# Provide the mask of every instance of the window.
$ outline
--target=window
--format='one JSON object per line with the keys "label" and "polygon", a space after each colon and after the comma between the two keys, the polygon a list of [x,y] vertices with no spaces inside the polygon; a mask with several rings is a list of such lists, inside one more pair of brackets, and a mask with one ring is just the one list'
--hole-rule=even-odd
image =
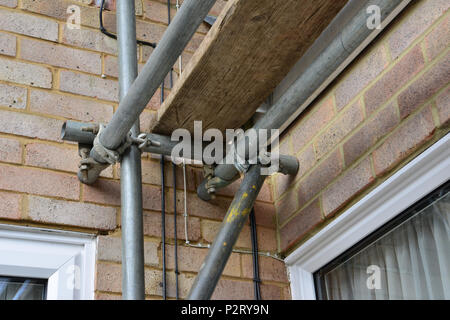
{"label": "window", "polygon": [[[381,246],[383,242],[389,242],[403,234],[415,224],[423,228],[428,227],[429,231],[409,235],[408,243],[415,238],[422,237],[420,241],[425,241],[426,248],[422,248],[423,242],[416,241],[415,246],[411,246],[412,252],[430,254],[429,243],[432,235],[436,247],[447,241],[443,250],[434,250],[434,259],[427,256],[422,257],[422,268],[431,268],[438,271],[436,264],[439,264],[439,273],[422,270],[426,279],[419,277],[420,285],[428,291],[433,291],[426,297],[433,299],[444,296],[448,299],[448,270],[443,267],[448,261],[448,182],[450,178],[450,133],[437,142],[398,171],[350,208],[328,224],[288,256],[285,260],[289,273],[293,299],[306,299],[337,298],[336,289],[333,296],[333,285],[330,283],[327,291],[326,283],[327,279],[335,278],[340,269],[348,269],[351,264],[355,265],[363,255],[369,256],[375,247],[383,247],[379,258],[365,268],[365,284],[376,289],[381,282],[381,291],[377,290],[369,296],[353,290],[357,276],[348,277],[351,281],[347,282],[346,296],[351,295],[356,299],[372,299],[374,294],[393,294],[392,299],[398,299],[410,297],[398,290],[399,282],[391,281],[387,275],[401,278],[398,268],[401,259],[394,254],[389,256],[397,259],[397,265],[390,263],[388,267],[390,272],[386,272],[386,262],[389,250],[387,245]],[[446,218],[447,224],[444,229],[446,233],[438,238],[436,228],[430,226],[436,225],[436,221],[443,223]],[[445,207],[445,214],[435,214],[437,207]],[[443,289],[430,290],[427,286],[434,286],[437,282]],[[377,275],[378,271],[382,275],[378,282]],[[343,288],[343,284],[339,286],[334,285],[334,288]],[[417,299],[427,298],[418,294]],[[391,269],[392,265],[398,269]],[[444,269],[444,276],[440,271]]]}
{"label": "window", "polygon": [[321,299],[339,300],[346,299],[386,300],[391,299],[450,299],[450,181],[443,186],[439,188],[403,213],[333,261],[315,273],[315,285],[317,297]]}
{"label": "window", "polygon": [[0,225],[0,300],[8,299],[33,299],[38,300],[47,299],[51,300],[62,299],[66,300],[93,299],[94,295],[95,245],[95,236],[80,233],[7,225]]}

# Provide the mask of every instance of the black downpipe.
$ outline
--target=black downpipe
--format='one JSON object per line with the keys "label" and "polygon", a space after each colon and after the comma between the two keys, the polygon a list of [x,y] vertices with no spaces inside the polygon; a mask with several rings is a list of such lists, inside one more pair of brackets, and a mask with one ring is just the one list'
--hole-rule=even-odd
{"label": "black downpipe", "polygon": [[176,180],[176,167],[175,163],[172,163],[173,171],[173,186],[174,190],[173,194],[174,206],[174,250],[175,270],[175,274],[176,296],[177,301],[179,298],[179,292],[178,277],[179,273],[178,266],[178,254],[177,233],[177,210],[176,185],[177,187]]}
{"label": "black downpipe", "polygon": [[250,214],[251,234],[252,245],[253,263],[253,270],[254,276],[253,280],[254,282],[254,286],[255,300],[261,300],[260,285],[259,267],[258,250],[257,234],[256,225],[256,221],[254,208],[253,207]]}
{"label": "black downpipe", "polygon": [[167,299],[166,294],[167,290],[166,289],[166,269],[165,238],[165,189],[164,166],[164,157],[165,156],[161,155],[161,184],[162,188],[161,195],[161,202],[162,220],[161,225],[162,231],[161,229],[162,245],[162,258],[163,278],[162,283],[163,299],[165,300]]}

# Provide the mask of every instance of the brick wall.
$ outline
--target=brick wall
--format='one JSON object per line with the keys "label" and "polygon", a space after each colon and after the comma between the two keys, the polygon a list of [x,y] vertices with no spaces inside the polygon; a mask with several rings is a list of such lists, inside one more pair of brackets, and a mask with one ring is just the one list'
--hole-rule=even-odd
{"label": "brick wall", "polygon": [[[94,186],[81,185],[76,176],[79,161],[76,144],[60,141],[60,130],[63,122],[70,119],[88,122],[108,122],[118,106],[117,42],[98,32],[98,9],[88,0],[0,0],[0,223],[25,225],[85,232],[99,234],[96,279],[96,298],[101,299],[117,299],[121,296],[120,201],[119,166],[108,168]],[[144,155],[142,164],[143,170],[146,298],[161,298],[162,263],[161,248],[161,185],[159,161]],[[235,184],[222,191],[215,201],[206,204],[197,198],[195,190],[202,177],[200,169],[189,167],[187,171],[188,190],[189,238],[192,243],[208,243],[212,242],[236,188]],[[250,254],[233,253],[215,292],[214,298],[239,299],[253,299],[252,263]],[[139,39],[158,42],[167,26],[167,9],[165,1],[136,0],[137,34]],[[277,252],[275,213],[270,185],[266,183],[256,205],[260,250]],[[271,258],[261,257],[262,296],[267,299],[282,299],[290,297],[284,264]],[[207,250],[187,247],[179,240],[180,294],[186,296]],[[167,164],[166,180],[168,291],[169,297],[174,298],[173,229],[173,181],[171,165]],[[178,239],[184,239],[182,171],[177,169],[177,209]],[[142,129],[147,131],[160,105],[160,92],[158,90],[141,117]],[[66,26],[67,8],[71,5],[78,5],[81,13],[81,30],[72,30]],[[204,24],[199,29],[183,54],[185,65],[199,45],[209,28]],[[104,16],[105,27],[111,32],[116,32],[115,11],[105,11]],[[250,230],[246,225],[236,247],[251,249]],[[152,48],[140,46],[138,59],[141,68],[152,53]],[[219,0],[211,13],[217,16],[226,2]],[[179,71],[177,63],[174,74],[175,82]],[[171,91],[167,80],[165,94]]]}
{"label": "brick wall", "polygon": [[280,141],[280,149],[284,152],[297,156],[300,162],[300,171],[295,178],[278,175],[271,179],[277,214],[278,238],[279,250],[286,255],[357,201],[425,149],[449,132],[450,116],[449,91],[450,69],[450,51],[449,2],[445,0],[419,0],[412,3],[360,56],[288,129]]}

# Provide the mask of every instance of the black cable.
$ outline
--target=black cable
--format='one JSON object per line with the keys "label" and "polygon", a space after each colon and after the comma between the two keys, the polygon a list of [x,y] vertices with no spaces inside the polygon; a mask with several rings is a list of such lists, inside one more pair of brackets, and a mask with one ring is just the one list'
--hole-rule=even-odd
{"label": "black cable", "polygon": [[165,156],[161,155],[161,185],[162,189],[161,194],[161,203],[162,219],[161,224],[162,232],[161,230],[162,246],[162,260],[163,276],[162,285],[163,295],[163,299],[166,300],[167,299],[166,294],[166,266],[165,243],[165,189],[164,166],[164,157]]}
{"label": "black cable", "polygon": [[250,214],[251,234],[252,246],[253,262],[254,284],[255,300],[261,300],[260,285],[259,266],[258,253],[258,249],[257,234],[256,225],[255,212],[253,207]]}
{"label": "black cable", "polygon": [[[105,0],[102,0],[100,7],[99,19],[100,23],[100,31],[104,34],[114,39],[117,39],[117,35],[114,34],[107,31],[103,24],[103,13]],[[156,44],[154,43],[138,40],[137,39],[137,43],[142,45],[146,45],[152,47],[152,48],[156,48]]]}
{"label": "black cable", "polygon": [[178,266],[178,258],[177,237],[177,210],[176,185],[177,187],[176,180],[176,167],[175,163],[172,163],[173,171],[173,186],[174,190],[173,194],[174,200],[174,243],[175,241],[174,248],[175,269],[176,291],[176,298],[178,301],[179,297],[179,292],[178,277],[179,273]]}

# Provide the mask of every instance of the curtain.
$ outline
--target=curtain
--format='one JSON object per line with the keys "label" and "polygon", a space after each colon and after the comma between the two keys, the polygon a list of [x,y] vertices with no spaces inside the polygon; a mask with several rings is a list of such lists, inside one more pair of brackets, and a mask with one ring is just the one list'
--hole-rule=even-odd
{"label": "curtain", "polygon": [[324,275],[327,299],[344,299],[385,300],[418,299],[422,300],[435,299],[450,299],[450,192],[436,200],[415,215],[386,234],[381,238],[331,271]]}

